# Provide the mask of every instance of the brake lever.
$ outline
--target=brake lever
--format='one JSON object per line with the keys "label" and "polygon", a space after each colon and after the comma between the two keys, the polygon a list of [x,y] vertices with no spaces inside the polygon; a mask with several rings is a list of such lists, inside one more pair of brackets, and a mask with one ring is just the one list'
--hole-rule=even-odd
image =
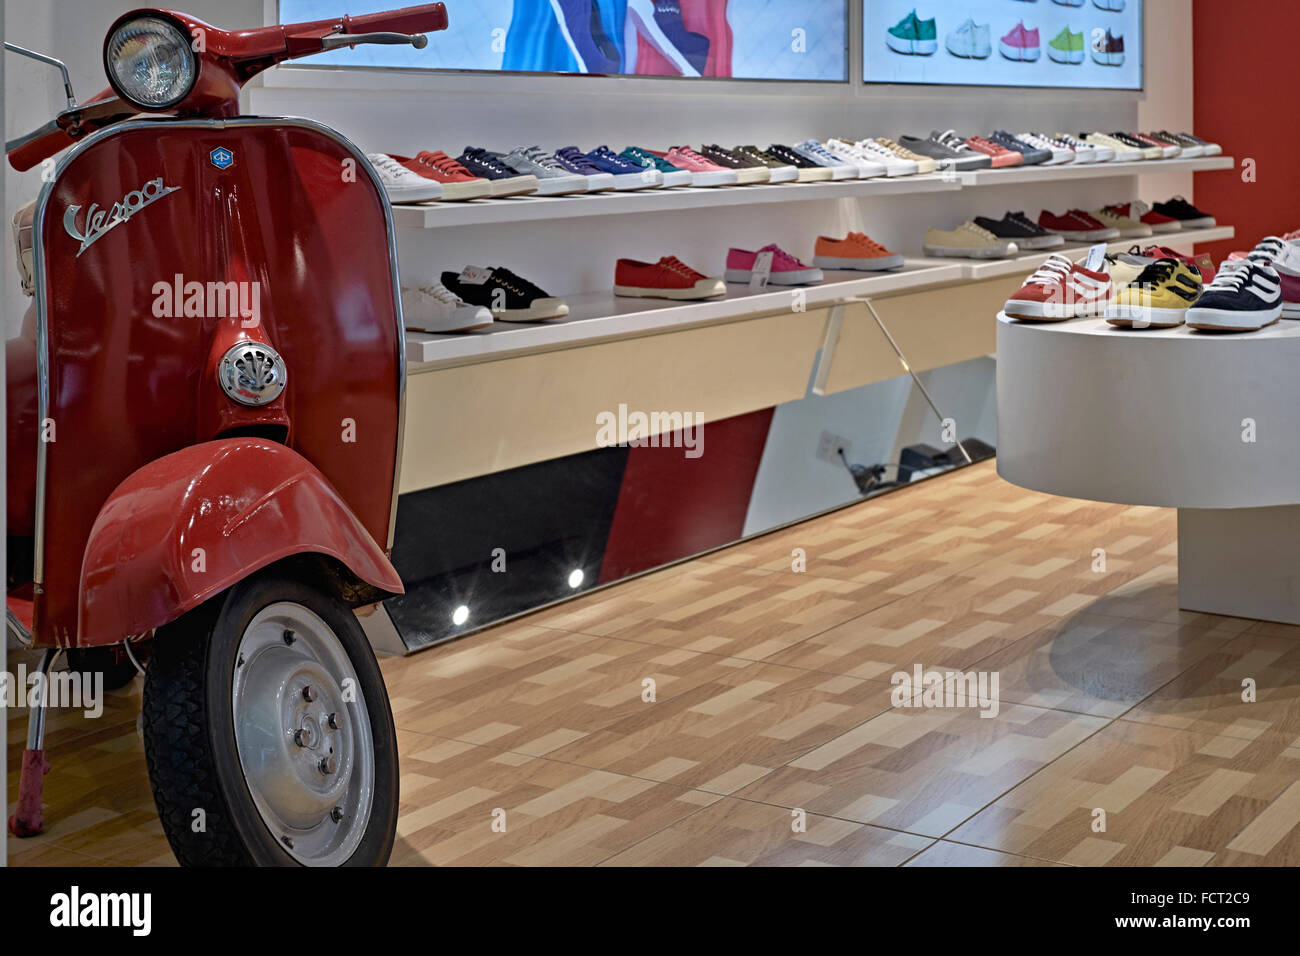
{"label": "brake lever", "polygon": [[409,44],[418,50],[427,47],[428,39],[425,34],[407,34],[388,32],[375,32],[377,33],[356,34],[338,33],[327,35],[321,39],[321,50],[326,51],[346,46],[350,47],[363,44],[404,45]]}

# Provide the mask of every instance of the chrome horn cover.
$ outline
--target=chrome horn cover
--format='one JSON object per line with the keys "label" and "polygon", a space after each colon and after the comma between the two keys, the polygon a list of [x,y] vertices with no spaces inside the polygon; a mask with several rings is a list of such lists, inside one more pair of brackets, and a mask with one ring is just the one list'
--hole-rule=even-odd
{"label": "chrome horn cover", "polygon": [[221,359],[218,369],[218,376],[221,387],[228,397],[241,404],[255,407],[265,405],[275,400],[284,389],[287,377],[287,370],[284,360],[274,348],[261,342],[243,341],[230,348]]}

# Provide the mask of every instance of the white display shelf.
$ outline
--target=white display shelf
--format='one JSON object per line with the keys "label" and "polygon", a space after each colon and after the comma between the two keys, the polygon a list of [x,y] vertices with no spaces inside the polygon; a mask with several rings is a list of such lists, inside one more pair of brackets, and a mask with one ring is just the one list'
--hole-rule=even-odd
{"label": "white display shelf", "polygon": [[1021,168],[834,182],[773,184],[704,188],[655,189],[557,197],[530,196],[393,206],[394,223],[400,228],[425,229],[619,215],[790,202],[878,198],[923,193],[956,191],[972,187],[1223,169],[1234,167],[1233,157],[1219,156],[1205,158]]}
{"label": "white display shelf", "polygon": [[1188,159],[1146,160],[1127,162],[1113,162],[1078,165],[1069,164],[1051,167],[1035,166],[980,170],[957,173],[964,186],[989,186],[1153,174],[1180,173],[1229,169],[1235,166],[1234,157],[1221,155]]}
{"label": "white display shelf", "polygon": [[[1050,253],[1060,253],[1077,258],[1091,247],[1091,243],[1067,242],[1066,246],[1053,249],[1032,250],[1024,254],[1009,258],[984,260],[949,258],[925,258],[920,260],[961,266],[963,279],[972,281],[1032,272]],[[1116,240],[1106,244],[1109,252],[1125,251],[1134,245],[1160,244],[1179,250],[1201,243],[1234,238],[1235,230],[1230,225],[1162,234],[1138,239],[1132,238]]]}
{"label": "white display shelf", "polygon": [[446,335],[410,332],[406,335],[408,371],[416,373],[459,365],[474,364],[532,353],[730,321],[793,308],[795,290],[803,293],[801,306],[811,310],[856,297],[900,292],[964,280],[960,264],[909,258],[901,270],[877,274],[837,271],[827,272],[825,281],[815,286],[775,287],[753,290],[743,285],[729,284],[726,297],[695,302],[617,297],[611,292],[588,293],[565,298],[572,310],[564,319],[535,323],[494,323],[493,327],[475,332]]}

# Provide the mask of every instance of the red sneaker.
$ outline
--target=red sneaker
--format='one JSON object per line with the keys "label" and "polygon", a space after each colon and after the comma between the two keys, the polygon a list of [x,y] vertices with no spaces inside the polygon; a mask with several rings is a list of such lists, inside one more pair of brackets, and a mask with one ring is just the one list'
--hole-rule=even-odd
{"label": "red sneaker", "polygon": [[688,300],[709,298],[726,294],[725,284],[721,278],[710,278],[684,264],[674,256],[661,258],[657,263],[647,263],[629,259],[617,259],[614,290],[616,296],[665,298],[679,300]]}
{"label": "red sneaker", "polygon": [[1000,144],[980,136],[971,136],[965,140],[965,144],[972,149],[989,156],[992,160],[991,167],[998,168],[1022,165],[1024,155],[1017,151],[1008,149]]}
{"label": "red sneaker", "polygon": [[1005,303],[1004,311],[1007,316],[1030,321],[1058,321],[1103,313],[1113,287],[1108,271],[1091,271],[1059,254],[1051,254],[1026,281],[1022,288]]}
{"label": "red sneaker", "polygon": [[389,154],[403,166],[443,185],[442,200],[461,200],[491,196],[492,185],[490,180],[476,177],[456,160],[441,151],[422,151],[413,158]]}
{"label": "red sneaker", "polygon": [[1164,258],[1172,258],[1183,262],[1197,269],[1201,274],[1205,283],[1211,282],[1216,272],[1213,263],[1208,254],[1203,254],[1199,256],[1189,256],[1166,247],[1152,245],[1141,250],[1141,255],[1155,259]]}
{"label": "red sneaker", "polygon": [[1182,225],[1179,220],[1154,211],[1150,205],[1139,200],[1128,203],[1114,205],[1108,208],[1114,209],[1121,215],[1138,220],[1151,227],[1153,233],[1164,233],[1181,231]]}
{"label": "red sneaker", "polygon": [[1045,209],[1040,213],[1038,224],[1045,229],[1069,239],[1081,241],[1099,241],[1120,238],[1119,230],[1107,226],[1085,211],[1076,208],[1058,216]]}

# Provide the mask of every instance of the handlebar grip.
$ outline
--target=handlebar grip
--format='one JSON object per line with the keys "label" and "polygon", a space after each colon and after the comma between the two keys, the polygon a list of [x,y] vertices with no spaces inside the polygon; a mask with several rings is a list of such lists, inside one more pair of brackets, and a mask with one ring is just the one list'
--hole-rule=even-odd
{"label": "handlebar grip", "polygon": [[425,33],[446,30],[448,23],[445,3],[437,2],[378,13],[344,17],[345,30],[349,33],[378,32],[391,32],[408,34]]}
{"label": "handlebar grip", "polygon": [[8,153],[8,159],[11,167],[20,172],[27,171],[75,142],[63,129],[55,129],[26,143]]}

